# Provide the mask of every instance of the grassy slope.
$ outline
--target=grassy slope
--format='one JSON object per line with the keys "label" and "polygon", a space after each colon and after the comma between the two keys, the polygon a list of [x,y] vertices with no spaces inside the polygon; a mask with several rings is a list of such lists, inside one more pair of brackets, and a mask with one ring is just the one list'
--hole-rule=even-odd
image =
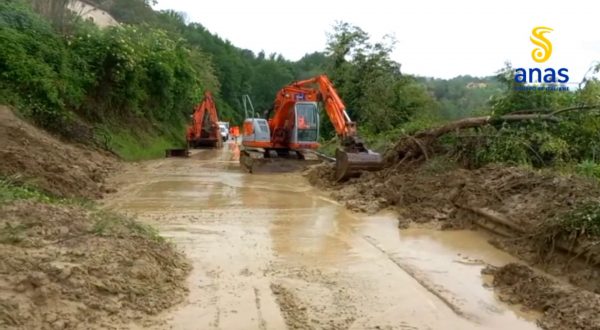
{"label": "grassy slope", "polygon": [[[155,158],[159,158],[164,156],[165,149],[176,148],[184,146],[183,135],[184,130],[182,128],[180,132],[181,137],[177,138],[172,134],[160,134],[158,135],[140,131],[136,131],[114,128],[109,130],[110,138],[109,146],[111,150],[118,154],[124,161],[135,161]],[[171,130],[175,131],[178,130],[174,128]]]}

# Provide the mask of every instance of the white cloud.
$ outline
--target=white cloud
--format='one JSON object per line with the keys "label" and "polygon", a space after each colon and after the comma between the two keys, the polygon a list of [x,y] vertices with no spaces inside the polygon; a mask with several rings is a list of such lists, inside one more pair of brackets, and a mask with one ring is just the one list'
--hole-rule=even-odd
{"label": "white cloud", "polygon": [[[447,1],[439,0],[393,1],[376,0],[366,1],[319,0],[289,1],[263,0],[246,1],[224,0],[211,1],[159,0],[157,9],[172,9],[186,13],[191,21],[198,22],[214,33],[230,41],[238,47],[250,49],[256,53],[263,49],[267,54],[277,52],[292,60],[296,60],[306,53],[323,50],[326,43],[326,32],[331,31],[334,23],[339,20],[357,25],[377,39],[386,34],[394,34],[398,41],[393,57],[402,64],[403,72],[429,76],[448,78],[463,74],[480,75],[490,75],[502,67],[505,61],[511,61],[515,66],[538,67],[568,67],[572,82],[579,81],[591,63],[600,58],[600,21],[597,17],[600,5],[593,1],[535,1],[515,0],[493,1],[459,0]],[[550,35],[554,50],[551,59],[542,65],[532,62],[530,55],[533,46],[528,39],[532,28],[539,25],[545,25],[555,29]]]}

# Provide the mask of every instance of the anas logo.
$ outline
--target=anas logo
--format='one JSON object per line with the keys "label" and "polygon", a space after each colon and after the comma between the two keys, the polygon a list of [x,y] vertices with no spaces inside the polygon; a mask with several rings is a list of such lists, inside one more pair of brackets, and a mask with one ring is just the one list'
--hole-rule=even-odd
{"label": "anas logo", "polygon": [[[569,82],[568,69],[566,68],[562,68],[556,69],[551,67],[547,68],[534,68],[519,68],[515,69],[515,82],[521,84],[530,84],[534,83],[545,84],[563,84]],[[552,42],[545,35],[555,30],[545,26],[538,26],[533,29],[529,40],[536,46],[532,51],[531,54],[532,59],[537,63],[543,63],[549,60],[552,54],[553,50]],[[519,86],[519,89],[548,89],[549,87],[539,86],[541,87],[529,86]]]}
{"label": "anas logo", "polygon": [[540,63],[546,62],[550,57],[552,53],[552,43],[543,35],[554,30],[548,27],[543,26],[539,26],[534,28],[530,37],[531,42],[538,47],[534,48],[531,55],[534,61]]}

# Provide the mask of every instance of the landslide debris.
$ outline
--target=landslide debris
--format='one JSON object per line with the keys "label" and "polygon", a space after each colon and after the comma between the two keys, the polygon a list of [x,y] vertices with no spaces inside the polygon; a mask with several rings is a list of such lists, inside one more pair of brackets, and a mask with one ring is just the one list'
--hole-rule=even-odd
{"label": "landslide debris", "polygon": [[0,210],[0,329],[114,329],[155,325],[156,321],[149,317],[180,302],[187,294],[186,279],[190,266],[184,256],[160,237],[154,229],[124,216],[99,209],[92,200],[112,190],[104,182],[108,174],[120,165],[111,155],[82,146],[61,141],[15,116],[8,108],[0,106]]}
{"label": "landslide debris", "polygon": [[469,213],[456,206],[465,206],[471,208],[490,208],[507,216],[524,228],[532,228],[562,212],[571,209],[581,200],[593,195],[600,196],[600,186],[590,181],[570,176],[564,176],[517,167],[509,167],[498,165],[488,165],[478,169],[471,170],[458,167],[453,161],[443,158],[438,158],[422,164],[392,167],[379,172],[363,173],[361,177],[339,184],[334,183],[332,179],[333,167],[328,164],[320,164],[310,168],[305,174],[310,183],[318,187],[328,189],[335,198],[344,203],[349,209],[360,212],[373,213],[388,207],[396,208],[401,217],[417,222],[439,221],[443,226],[464,228],[470,224],[462,218],[473,218]]}
{"label": "landslide debris", "polygon": [[385,208],[393,208],[399,214],[399,227],[403,228],[412,223],[429,223],[440,229],[473,229],[482,228],[500,234],[492,243],[533,264],[538,265],[553,274],[567,277],[570,282],[584,288],[600,294],[600,272],[598,265],[600,250],[599,237],[586,233],[585,227],[575,227],[561,220],[567,214],[574,212],[584,203],[599,203],[600,188],[596,182],[572,176],[562,176],[551,172],[499,165],[488,165],[478,169],[465,169],[442,157],[418,164],[391,167],[379,172],[364,173],[359,177],[340,184],[332,180],[333,167],[328,164],[319,164],[309,169],[305,175],[312,184],[329,191],[332,197],[345,204],[347,208],[359,212],[374,213]]}
{"label": "landslide debris", "polygon": [[169,244],[161,239],[151,228],[119,215],[68,203],[49,204],[33,200],[19,200],[2,203],[0,210],[0,329],[63,329],[114,328],[132,321],[142,322],[146,316],[155,314],[181,301],[187,292],[185,280],[190,267],[184,257]]}
{"label": "landslide debris", "polygon": [[118,164],[114,157],[106,153],[79,145],[74,145],[63,142],[19,118],[8,107],[0,106],[0,158],[0,177],[9,177],[14,181],[34,186],[52,195],[64,197],[80,197],[92,199],[101,197],[105,193],[113,190],[105,184],[105,179],[111,170],[115,169]]}
{"label": "landslide debris", "polygon": [[520,304],[528,308],[542,312],[542,316],[537,323],[544,329],[551,330],[567,329],[580,330],[595,330],[600,329],[600,295],[583,290],[536,273],[528,266],[512,263],[499,268],[489,267],[482,272],[493,275],[493,285],[499,292],[500,299],[513,304]]}
{"label": "landslide debris", "polygon": [[[543,326],[548,329],[599,329],[600,325],[596,316],[600,291],[600,187],[597,181],[546,170],[491,164],[478,168],[465,167],[436,144],[435,139],[445,132],[434,129],[403,138],[391,149],[385,153],[386,168],[378,172],[365,172],[359,177],[340,183],[333,181],[333,165],[319,164],[308,169],[304,174],[311,184],[325,190],[349,209],[359,212],[374,213],[386,208],[395,209],[399,216],[399,229],[415,223],[427,223],[441,229],[483,228],[499,235],[491,242],[529,263],[574,285],[567,290],[551,285],[536,294],[540,280],[526,272],[522,274],[522,282],[513,290],[505,291],[516,301],[534,299],[544,292],[550,292],[553,299],[564,294],[572,300],[558,300],[550,302],[552,308],[533,303],[531,307],[551,314],[543,320]],[[589,309],[583,308],[584,313],[576,315],[577,307],[587,301],[593,302]],[[576,320],[566,321],[574,316]],[[531,280],[531,288],[527,284]]]}

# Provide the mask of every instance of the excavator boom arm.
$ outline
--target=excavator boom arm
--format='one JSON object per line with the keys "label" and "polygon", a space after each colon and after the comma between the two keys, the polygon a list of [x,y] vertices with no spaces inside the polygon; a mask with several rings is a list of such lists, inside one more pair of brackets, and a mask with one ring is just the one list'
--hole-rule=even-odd
{"label": "excavator boom arm", "polygon": [[[266,142],[266,149],[280,150],[283,154],[291,149],[310,148],[314,149],[318,147],[318,112],[316,106],[312,106],[311,112],[315,115],[310,115],[305,105],[309,103],[321,102],[339,138],[341,146],[336,150],[336,167],[335,176],[336,180],[342,180],[359,173],[364,170],[372,171],[381,169],[383,165],[381,155],[371,151],[367,148],[357,134],[356,123],[351,120],[346,111],[345,105],[327,76],[320,75],[313,78],[295,82],[282,88],[277,94],[273,107],[266,114],[270,131],[270,140]],[[300,141],[300,132],[305,137]],[[269,118],[271,111],[273,116]]]}
{"label": "excavator boom arm", "polygon": [[335,129],[341,143],[341,148],[336,149],[336,166],[335,177],[338,181],[349,177],[363,170],[372,171],[381,169],[384,165],[380,154],[369,151],[357,134],[357,130],[356,123],[351,120],[346,111],[346,107],[328,77],[324,75],[320,75],[313,78],[294,83],[293,86],[300,88],[305,88],[316,84],[320,93],[320,97],[327,114]]}
{"label": "excavator boom arm", "polygon": [[356,136],[356,124],[351,120],[346,111],[346,108],[342,100],[339,96],[332,83],[326,75],[320,75],[313,78],[296,82],[291,85],[298,88],[306,88],[312,85],[317,85],[326,112],[337,133],[342,139]]}

